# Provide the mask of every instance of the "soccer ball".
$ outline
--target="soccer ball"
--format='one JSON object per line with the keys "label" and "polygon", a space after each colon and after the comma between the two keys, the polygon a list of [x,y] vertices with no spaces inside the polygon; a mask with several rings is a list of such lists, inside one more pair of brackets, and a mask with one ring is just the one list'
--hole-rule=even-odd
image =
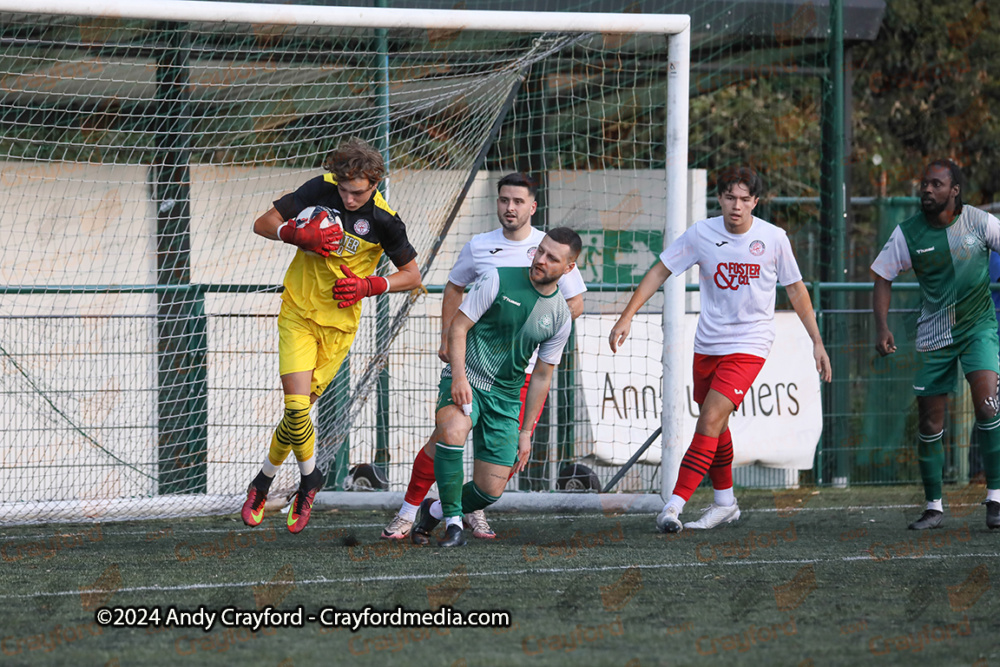
{"label": "soccer ball", "polygon": [[[322,206],[309,206],[302,210],[294,219],[293,223],[298,230],[310,225],[316,225],[321,229],[326,229],[332,227],[336,227],[340,228],[342,238],[343,227],[341,219],[338,211]],[[307,250],[302,250],[308,254],[316,256],[322,256],[317,253]]]}
{"label": "soccer ball", "polygon": [[322,206],[311,206],[304,209],[295,217],[294,222],[296,228],[302,228],[312,224],[318,224],[321,230],[335,225],[342,227],[342,223],[338,212],[329,208]]}

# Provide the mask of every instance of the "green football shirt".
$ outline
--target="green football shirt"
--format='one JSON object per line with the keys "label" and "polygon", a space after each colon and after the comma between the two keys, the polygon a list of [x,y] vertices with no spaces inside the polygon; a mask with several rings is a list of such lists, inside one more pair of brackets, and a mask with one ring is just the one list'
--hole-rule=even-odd
{"label": "green football shirt", "polygon": [[902,222],[894,231],[871,267],[874,272],[890,282],[901,273],[912,268],[921,287],[922,307],[918,320],[916,346],[918,351],[937,350],[984,330],[996,330],[997,322],[993,303],[990,297],[988,267],[990,249],[1000,252],[1000,220],[986,212],[964,204],[961,212],[949,226],[942,228],[931,227],[922,212]]}
{"label": "green football shirt", "polygon": [[[550,295],[543,295],[535,289],[528,276],[529,269],[525,267],[492,268],[477,279],[459,309],[475,323],[466,336],[466,372],[470,385],[484,391],[498,390],[517,395],[525,382],[525,370],[536,348],[540,361],[558,365],[573,322],[566,301],[558,289]],[[451,365],[442,370],[442,377],[451,377]]]}

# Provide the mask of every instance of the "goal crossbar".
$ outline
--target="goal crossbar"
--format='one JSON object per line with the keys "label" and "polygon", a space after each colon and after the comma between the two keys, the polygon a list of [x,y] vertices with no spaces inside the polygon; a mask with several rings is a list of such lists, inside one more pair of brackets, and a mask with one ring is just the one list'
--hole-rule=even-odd
{"label": "goal crossbar", "polygon": [[[678,34],[690,28],[689,15],[625,14],[568,12],[530,12],[471,10],[436,10],[363,7],[334,7],[276,4],[250,4],[230,2],[207,2],[195,0],[35,0],[30,9],[30,13],[88,16],[107,18],[262,24],[352,27],[475,30],[530,32],[556,31],[563,32],[644,33]],[[0,11],[25,12],[23,0],[0,0]]]}

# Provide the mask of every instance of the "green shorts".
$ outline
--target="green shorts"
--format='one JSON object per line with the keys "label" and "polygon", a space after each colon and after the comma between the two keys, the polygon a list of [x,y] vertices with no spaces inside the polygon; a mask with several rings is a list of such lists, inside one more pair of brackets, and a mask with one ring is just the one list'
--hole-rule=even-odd
{"label": "green shorts", "polygon": [[[506,395],[499,392],[488,392],[472,387],[473,395],[472,424],[474,459],[508,467],[514,465],[518,447],[519,421],[521,405],[518,394]],[[436,411],[454,403],[451,397],[452,377],[442,377],[439,384],[439,394]]]}
{"label": "green shorts", "polygon": [[915,353],[918,367],[914,379],[913,388],[917,396],[932,396],[950,394],[956,390],[959,361],[965,375],[973,371],[988,370],[996,373],[1000,372],[1000,362],[998,358],[1000,347],[996,328],[972,334],[960,341],[937,350]]}

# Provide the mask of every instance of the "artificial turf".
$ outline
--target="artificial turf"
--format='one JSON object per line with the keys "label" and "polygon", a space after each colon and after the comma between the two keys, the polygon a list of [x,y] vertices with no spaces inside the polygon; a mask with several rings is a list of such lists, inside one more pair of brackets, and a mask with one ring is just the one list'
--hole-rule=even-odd
{"label": "artificial turf", "polygon": [[[449,550],[378,540],[380,529],[390,517],[380,511],[318,512],[302,535],[288,534],[281,515],[269,515],[262,526],[249,530],[236,516],[161,521],[4,527],[0,532],[0,664],[135,665],[468,665],[832,665],[990,665],[1000,663],[1000,532],[986,530],[981,486],[954,490],[944,528],[919,534],[905,528],[920,512],[920,491],[912,487],[738,492],[743,515],[739,522],[709,531],[657,534],[652,515],[601,515],[491,514],[499,538]],[[94,618],[98,607],[133,606],[183,610],[259,609],[268,606],[316,615],[323,608],[427,611],[440,608],[510,611],[510,628],[362,628],[355,632],[311,622],[300,628],[225,628],[217,621],[213,629],[99,627]],[[710,497],[699,490],[682,518],[692,520]]]}

